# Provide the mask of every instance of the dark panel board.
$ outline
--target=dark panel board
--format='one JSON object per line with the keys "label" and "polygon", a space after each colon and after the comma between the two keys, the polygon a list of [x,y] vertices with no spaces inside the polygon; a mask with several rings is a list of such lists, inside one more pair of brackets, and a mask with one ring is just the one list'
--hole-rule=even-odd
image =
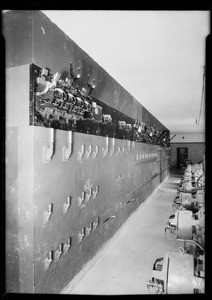
{"label": "dark panel board", "polygon": [[[30,125],[49,127],[57,129],[68,130],[90,134],[113,137],[120,139],[132,140],[152,144],[160,144],[164,145],[169,143],[169,134],[168,130],[164,131],[159,122],[156,120],[145,110],[140,109],[140,112],[144,114],[146,119],[149,118],[151,121],[149,126],[139,123],[137,119],[134,119],[100,100],[80,90],[72,81],[74,77],[71,69],[69,76],[64,80],[58,77],[56,81],[54,81],[57,75],[57,72],[54,76],[48,69],[42,68],[32,63],[30,70],[30,118]],[[156,126],[161,128],[160,132],[153,127]]]}
{"label": "dark panel board", "polygon": [[[9,61],[7,66],[9,67],[18,65],[14,61],[14,56],[18,57],[19,64],[26,64],[34,61],[37,65],[50,68],[53,73],[58,72],[62,73],[62,78],[65,79],[69,73],[69,64],[73,61],[75,72],[78,66],[81,68],[81,76],[78,82],[79,88],[86,87],[88,74],[96,79],[96,87],[93,92],[93,96],[132,118],[136,118],[140,121],[146,122],[148,127],[158,122],[145,108],[141,116],[140,111],[137,107],[143,106],[135,99],[86,53],[77,45],[63,32],[42,13],[39,11],[32,11],[28,12],[22,11],[9,11],[4,14],[4,23],[8,25],[5,26],[4,35],[9,48],[15,49],[13,54],[8,51],[7,61]],[[14,28],[20,28],[20,31],[14,31]],[[20,42],[24,38],[26,45]],[[26,61],[21,61],[26,57]],[[28,26],[31,21],[32,25]],[[22,45],[26,46],[22,49]],[[31,56],[31,60],[27,59]]]}

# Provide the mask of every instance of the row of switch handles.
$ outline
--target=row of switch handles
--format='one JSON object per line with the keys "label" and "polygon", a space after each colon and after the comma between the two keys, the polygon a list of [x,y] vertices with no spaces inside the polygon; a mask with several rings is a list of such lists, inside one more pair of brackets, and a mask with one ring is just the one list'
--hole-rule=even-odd
{"label": "row of switch handles", "polygon": [[[149,154],[136,154],[135,159],[135,163],[141,162],[140,163],[147,161],[154,160],[156,159],[156,162],[158,162],[162,160],[158,158],[158,154],[156,153],[151,153]],[[170,158],[170,154],[169,156],[166,156],[162,154],[162,158],[163,157],[166,159]]]}
{"label": "row of switch handles", "polygon": [[[96,198],[98,193],[99,193],[99,186],[97,186],[93,189],[92,187],[86,188],[85,192],[84,190],[81,197],[78,197],[78,207],[82,208],[83,207],[90,201],[91,197],[94,199]],[[44,225],[49,221],[53,213],[53,203],[49,204],[48,211],[45,211],[44,214]],[[71,205],[71,199],[70,195],[67,199],[67,202],[63,204],[63,214],[67,213]]]}
{"label": "row of switch handles", "polygon": [[48,255],[49,256],[45,258],[44,263],[44,269],[45,271],[49,268],[53,261],[54,259],[56,263],[60,258],[63,253],[64,255],[68,252],[70,247],[71,247],[71,237],[69,237],[67,243],[63,244],[61,243],[59,247],[60,248],[56,250],[55,253],[51,250],[49,251]]}
{"label": "row of switch handles", "polygon": [[[65,255],[69,250],[71,246],[72,237],[69,237],[67,243],[63,244],[62,242],[59,246],[59,250],[58,248],[55,252],[52,250],[50,250],[48,254],[48,257],[45,258],[44,263],[44,270],[46,271],[54,261],[56,262],[60,259],[63,254]],[[82,240],[89,236],[91,233],[92,232],[96,230],[100,223],[100,218],[98,217],[92,222],[90,222],[88,227],[82,227],[80,232],[78,234],[77,240],[79,245],[82,241]],[[112,219],[116,219],[116,215],[110,215],[112,216],[108,217],[102,222],[103,224],[107,222]],[[126,207],[126,205],[132,202],[135,202],[135,199],[131,199],[124,204],[124,207]]]}
{"label": "row of switch handles", "polygon": [[[99,192],[99,186],[95,186],[95,188],[94,188],[91,186],[85,186],[85,188],[83,192],[81,198],[79,195],[78,200],[78,207],[81,208],[85,207],[88,202],[89,202],[91,198],[94,199],[96,198]],[[53,203],[49,204],[48,211],[45,211],[44,214],[44,225],[50,220],[51,216],[53,213]],[[67,212],[71,205],[71,197],[69,196],[66,203],[64,203],[63,208],[63,214],[67,213]],[[116,180],[118,184],[122,183],[125,177],[124,173],[122,174],[117,176]],[[147,177],[147,181],[157,174],[158,174],[158,170],[157,169],[153,171],[152,171],[151,175],[148,179]]]}
{"label": "row of switch handles", "polygon": [[[53,213],[53,205],[51,202],[48,207],[48,210],[44,212],[44,225],[48,222],[49,222],[50,219]],[[65,214],[67,212],[71,205],[71,197],[70,195],[67,199],[67,202],[63,204],[63,214]]]}
{"label": "row of switch handles", "polygon": [[[59,249],[58,248],[55,252],[52,250],[49,251],[48,257],[45,258],[44,263],[44,269],[45,271],[49,268],[53,261],[57,262],[60,259],[63,253],[65,255],[69,250],[69,249],[71,246],[71,237],[69,237],[67,243],[63,244],[63,243],[60,244]],[[88,237],[91,233],[92,232],[96,230],[96,229],[100,223],[100,220],[98,216],[93,222],[90,222],[88,227],[83,227],[79,233],[77,238],[78,244],[80,244],[84,238]],[[112,219],[116,219],[116,215],[112,215],[104,220],[103,223],[103,224],[107,222]],[[132,202],[135,202],[135,199],[131,199],[124,204],[124,207],[126,207],[126,205]],[[156,170],[152,172],[152,176],[153,175],[158,172]],[[81,205],[83,203],[79,202],[78,205],[80,204]],[[94,192],[97,192],[97,188],[96,191]],[[123,175],[123,177],[122,180],[124,177]]]}
{"label": "row of switch handles", "polygon": [[[121,147],[115,148],[115,138],[112,138],[112,144],[113,145],[109,146],[109,138],[107,135],[106,139],[106,143],[105,147],[102,147],[102,156],[103,158],[107,156],[112,157],[113,155],[117,157],[117,156],[122,154],[126,151],[131,151],[135,149],[135,142],[133,141],[127,140],[127,147]],[[50,163],[53,157],[54,153],[54,145],[55,141],[54,134],[54,128],[50,128],[50,144],[43,147],[43,163]],[[94,160],[97,156],[99,152],[99,146],[95,146],[89,145],[87,150],[85,149],[85,145],[81,145],[81,149],[78,152],[78,161],[81,161],[84,155],[85,155],[86,159],[93,158]],[[73,135],[72,131],[69,131],[68,138],[68,146],[64,146],[63,149],[63,160],[64,162],[68,161],[72,154],[73,142]]]}
{"label": "row of switch handles", "polygon": [[[44,263],[44,270],[46,271],[54,261],[57,262],[61,257],[63,253],[65,255],[69,250],[71,246],[71,242],[72,238],[70,237],[69,236],[67,243],[63,244],[62,242],[59,246],[59,250],[58,248],[55,252],[52,250],[50,250],[48,254],[48,257],[45,258]],[[88,227],[84,227],[80,229],[82,230],[78,233],[78,239],[77,237],[78,244],[80,244],[84,238],[88,237],[91,233],[91,232],[95,231],[100,223],[99,217],[97,217],[94,222],[90,222]],[[116,215],[112,215],[104,220],[103,223],[103,224],[112,219],[116,219]],[[127,202],[135,201],[134,200],[134,199],[130,201]]]}
{"label": "row of switch handles", "polygon": [[[50,144],[43,147],[43,163],[50,163],[52,159],[53,158],[55,145],[54,128],[50,128]],[[73,137],[72,139],[73,134],[72,131],[69,131],[68,136],[68,146],[64,146],[63,149],[63,153],[62,151],[63,156],[63,160],[64,162],[68,161],[70,157],[72,154],[72,143]]]}
{"label": "row of switch handles", "polygon": [[[102,156],[103,158],[107,156],[112,157],[113,155],[117,157],[117,156],[122,154],[126,151],[131,151],[135,149],[135,142],[133,141],[127,140],[127,147],[121,147],[115,148],[115,138],[112,138],[112,144],[113,145],[109,146],[109,138],[107,135],[106,140],[106,146],[102,148]],[[43,149],[43,163],[47,163],[51,162],[54,152],[54,130],[52,127],[50,130],[50,145],[45,145]],[[96,158],[99,152],[99,146],[95,145],[97,146],[88,145],[88,150],[85,150],[85,145],[81,145],[81,149],[78,152],[78,161],[81,161],[84,155],[88,160],[91,156],[94,160]],[[68,161],[72,153],[72,139],[73,141],[72,135],[73,135],[72,131],[69,131],[68,138],[68,146],[64,146],[63,149],[63,160],[64,162]],[[136,156],[136,160],[147,161],[145,160],[154,159],[157,155],[157,153],[149,153],[147,154],[137,154]],[[165,156],[165,154],[162,154],[163,157],[168,158],[169,158],[169,156]]]}
{"label": "row of switch handles", "polygon": [[135,158],[135,162],[139,162],[137,161],[143,162],[157,159],[158,155],[157,153],[149,153],[145,154],[136,154]]}
{"label": "row of switch handles", "polygon": [[[109,144],[109,137],[106,137],[106,143],[105,147],[102,147],[102,158],[106,157],[107,156],[112,157],[113,155],[117,157],[117,156],[122,154],[126,151],[131,151],[135,149],[135,142],[133,141],[127,140],[127,147],[118,147],[116,150],[115,143],[115,138],[112,138],[112,142],[110,147]],[[92,145],[88,145],[88,149],[89,150],[85,151],[85,145],[81,145],[81,148],[79,152],[78,150],[78,161],[81,161],[83,157],[84,154],[85,156],[85,158],[88,159],[91,157],[94,159],[96,158],[99,152],[99,146],[97,146],[93,147]]]}
{"label": "row of switch handles", "polygon": [[[71,246],[71,237],[69,237],[67,243],[63,244],[63,243],[60,244],[59,249],[58,248],[55,252],[52,250],[50,250],[48,254],[48,257],[45,258],[44,263],[44,269],[45,271],[49,268],[53,261],[57,262],[61,257],[64,253],[64,256],[69,250]],[[82,228],[78,235],[78,243],[81,243],[82,239],[84,239],[84,237],[86,237],[90,235],[91,231],[95,231],[99,224],[99,218],[95,218],[97,219],[93,222],[90,222],[89,226],[85,228],[85,227]]]}
{"label": "row of switch handles", "polygon": [[79,243],[85,238],[83,237],[88,237],[93,230],[94,232],[99,224],[99,218],[97,218],[96,221],[92,222],[91,221],[88,227],[84,227],[82,228],[80,233],[78,235],[78,243]]}
{"label": "row of switch handles", "polygon": [[96,198],[98,193],[99,193],[99,186],[97,186],[93,189],[92,187],[88,187],[82,192],[82,196],[80,197],[78,197],[78,207],[82,208],[86,206],[86,205],[90,200],[92,196],[92,199],[95,199]]}

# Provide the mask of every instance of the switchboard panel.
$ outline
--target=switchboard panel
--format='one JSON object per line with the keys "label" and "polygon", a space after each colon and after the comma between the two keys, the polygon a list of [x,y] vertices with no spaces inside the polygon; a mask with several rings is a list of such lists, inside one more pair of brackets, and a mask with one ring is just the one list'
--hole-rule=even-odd
{"label": "switchboard panel", "polygon": [[[6,172],[6,214],[7,292],[59,293],[110,238],[139,206],[169,174],[169,131],[135,99],[54,24],[40,12],[8,11],[4,17],[7,25],[4,30],[7,45],[13,45],[16,52],[9,50],[7,57],[7,72],[6,151],[7,155]],[[21,50],[22,39],[28,40],[22,44],[26,47],[23,57]],[[19,29],[27,25],[22,36]]]}
{"label": "switchboard panel", "polygon": [[92,92],[96,87],[95,79],[88,74],[87,84],[81,90],[76,83],[80,80],[82,70],[79,67],[76,74],[73,69],[73,63],[70,63],[70,68],[69,73],[66,78],[62,79],[60,73],[51,74],[48,68],[42,68],[32,63],[30,73],[31,73],[30,86],[31,90],[30,107],[30,125],[49,127],[63,130],[67,130],[119,139],[130,140],[138,142],[144,142],[157,145],[168,146],[169,142],[169,131],[162,126],[145,108],[141,110],[145,112],[142,117],[147,123],[139,121],[130,117],[98,99],[93,96]]}

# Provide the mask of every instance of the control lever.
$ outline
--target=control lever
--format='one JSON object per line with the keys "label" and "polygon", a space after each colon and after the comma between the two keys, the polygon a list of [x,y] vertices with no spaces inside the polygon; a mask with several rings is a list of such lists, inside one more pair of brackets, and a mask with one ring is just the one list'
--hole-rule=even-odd
{"label": "control lever", "polygon": [[77,81],[78,81],[81,76],[81,68],[79,67],[78,66],[76,74],[74,71],[73,63],[72,61],[70,64],[70,74],[72,82],[71,83],[71,87],[74,88],[75,88],[76,82]]}
{"label": "control lever", "polygon": [[44,214],[44,225],[49,221],[51,216],[53,213],[53,204],[49,204],[48,211],[45,211]]}
{"label": "control lever", "polygon": [[63,161],[68,161],[72,153],[72,131],[69,131],[68,136],[68,146],[64,146],[63,149]]}
{"label": "control lever", "polygon": [[64,203],[63,208],[63,214],[65,214],[68,210],[71,205],[71,199],[70,195],[67,199],[67,203]]}
{"label": "control lever", "polygon": [[46,145],[43,148],[43,163],[50,163],[51,160],[53,156],[54,150],[54,128],[50,128],[50,146]]}
{"label": "control lever", "polygon": [[89,227],[86,228],[85,233],[86,237],[89,236],[90,233],[92,229],[92,222],[90,222]]}
{"label": "control lever", "polygon": [[110,137],[106,136],[106,147],[104,148],[103,146],[102,151],[102,156],[104,157],[108,154],[109,150],[109,138]]}
{"label": "control lever", "polygon": [[71,238],[68,238],[68,243],[66,244],[65,242],[64,247],[64,254],[66,254],[71,246]]}
{"label": "control lever", "polygon": [[63,252],[63,244],[60,244],[59,249],[56,250],[55,255],[55,261],[58,261],[60,258]]}
{"label": "control lever", "polygon": [[53,251],[49,251],[49,253],[48,257],[45,258],[44,265],[44,270],[46,271],[50,266],[53,260]]}
{"label": "control lever", "polygon": [[80,233],[78,235],[78,243],[80,243],[84,237],[85,235],[85,228],[82,228]]}
{"label": "control lever", "polygon": [[84,97],[88,97],[91,93],[91,91],[95,89],[96,85],[95,84],[95,78],[91,78],[93,77],[88,74],[87,77],[87,88],[83,87],[81,91],[81,93]]}

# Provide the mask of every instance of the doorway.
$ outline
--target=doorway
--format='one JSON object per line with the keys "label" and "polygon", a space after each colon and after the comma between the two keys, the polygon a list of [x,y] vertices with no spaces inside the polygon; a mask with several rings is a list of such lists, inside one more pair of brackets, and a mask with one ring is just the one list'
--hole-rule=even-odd
{"label": "doorway", "polygon": [[184,165],[185,158],[186,159],[188,159],[188,148],[184,147],[182,148],[177,148],[177,169],[181,169]]}

